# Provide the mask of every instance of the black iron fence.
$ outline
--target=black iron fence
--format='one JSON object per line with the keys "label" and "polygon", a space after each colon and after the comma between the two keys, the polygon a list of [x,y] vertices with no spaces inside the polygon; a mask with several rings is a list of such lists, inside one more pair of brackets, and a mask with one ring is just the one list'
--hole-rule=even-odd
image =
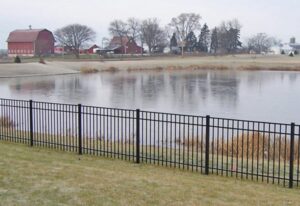
{"label": "black iron fence", "polygon": [[264,181],[290,187],[299,186],[300,180],[300,126],[293,123],[288,124],[220,118],[207,116],[199,116],[121,109],[77,105],[5,99],[0,99],[0,139],[27,144],[31,146],[36,146],[93,155],[104,156],[132,161],[161,165],[195,171],[205,174],[215,174],[259,181]]}

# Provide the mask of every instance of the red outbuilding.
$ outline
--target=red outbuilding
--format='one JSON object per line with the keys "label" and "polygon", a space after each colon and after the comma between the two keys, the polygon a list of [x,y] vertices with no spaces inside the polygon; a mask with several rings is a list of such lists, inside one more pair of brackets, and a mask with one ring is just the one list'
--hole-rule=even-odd
{"label": "red outbuilding", "polygon": [[52,32],[46,29],[29,29],[25,30],[16,30],[11,32],[7,40],[8,46],[8,55],[11,56],[33,56],[46,55],[53,54],[54,52],[54,44],[55,40],[53,35]]}
{"label": "red outbuilding", "polygon": [[91,46],[87,49],[85,51],[86,54],[95,54],[96,52],[94,51],[101,48],[97,45],[95,44]]}

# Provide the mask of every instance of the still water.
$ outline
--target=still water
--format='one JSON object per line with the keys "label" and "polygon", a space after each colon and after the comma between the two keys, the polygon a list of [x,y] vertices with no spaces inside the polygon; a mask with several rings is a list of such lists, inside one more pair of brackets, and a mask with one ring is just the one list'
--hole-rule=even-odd
{"label": "still water", "polygon": [[109,107],[134,109],[139,108],[144,110],[200,115],[209,115],[219,117],[281,122],[288,123],[293,121],[300,124],[300,72],[249,71],[158,71],[144,72],[129,72],[103,73],[87,75],[80,74],[76,75],[70,75],[5,79],[0,79],[0,90],[2,98],[7,98],[42,101],[91,105]]}

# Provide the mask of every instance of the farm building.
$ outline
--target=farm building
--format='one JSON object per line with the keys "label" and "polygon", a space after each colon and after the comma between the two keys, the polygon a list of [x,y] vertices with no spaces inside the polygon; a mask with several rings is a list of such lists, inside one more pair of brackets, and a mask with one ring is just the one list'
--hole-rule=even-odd
{"label": "farm building", "polygon": [[281,44],[277,46],[275,46],[270,49],[270,53],[277,54],[288,54],[293,53],[294,55],[297,51],[298,55],[300,52],[300,44],[296,42],[296,38],[292,37],[290,40],[290,42],[288,43]]}
{"label": "farm building", "polygon": [[86,54],[93,54],[97,53],[97,49],[98,50],[101,48],[97,45],[95,44],[91,46],[88,47],[90,48],[85,49],[84,52]]}
{"label": "farm building", "polygon": [[54,44],[55,40],[53,35],[52,32],[46,29],[29,29],[25,30],[16,30],[11,32],[7,40],[8,46],[8,55],[11,56],[33,56],[46,55],[53,54],[54,52]]}
{"label": "farm building", "polygon": [[132,39],[127,37],[117,37],[115,36],[110,42],[108,47],[104,48],[104,51],[108,52],[112,52],[116,54],[141,54],[143,51],[142,47],[138,46],[136,42]]}
{"label": "farm building", "polygon": [[[87,46],[86,48],[80,48],[79,51],[80,54],[96,54],[99,49],[100,51],[100,47],[95,44],[91,46]],[[54,53],[57,54],[70,54],[72,53],[72,49],[70,49],[70,48],[66,46],[56,45],[54,48]]]}

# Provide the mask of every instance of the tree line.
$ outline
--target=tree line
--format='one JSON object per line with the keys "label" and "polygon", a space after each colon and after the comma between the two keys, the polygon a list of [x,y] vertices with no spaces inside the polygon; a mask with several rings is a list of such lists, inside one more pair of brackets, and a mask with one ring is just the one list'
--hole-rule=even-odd
{"label": "tree line", "polygon": [[[182,13],[176,17],[172,18],[169,24],[162,26],[157,18],[139,19],[133,17],[125,21],[116,19],[110,22],[108,30],[111,35],[119,37],[123,41],[126,37],[139,43],[143,49],[145,45],[149,53],[163,52],[166,47],[169,47],[171,53],[181,53],[182,55],[186,52],[199,52],[215,54],[232,54],[237,52],[241,49],[253,50],[257,52],[267,51],[273,45],[279,43],[276,39],[263,33],[260,33],[248,39],[245,46],[243,47],[240,37],[242,26],[237,19],[230,20],[221,22],[219,26],[210,29],[206,22],[202,26],[202,18],[199,14],[193,13]],[[91,28],[85,25],[77,24],[72,24],[56,30],[54,34],[57,42],[64,46],[68,47],[79,58],[79,50],[85,43],[94,41],[96,37],[96,32]]]}

